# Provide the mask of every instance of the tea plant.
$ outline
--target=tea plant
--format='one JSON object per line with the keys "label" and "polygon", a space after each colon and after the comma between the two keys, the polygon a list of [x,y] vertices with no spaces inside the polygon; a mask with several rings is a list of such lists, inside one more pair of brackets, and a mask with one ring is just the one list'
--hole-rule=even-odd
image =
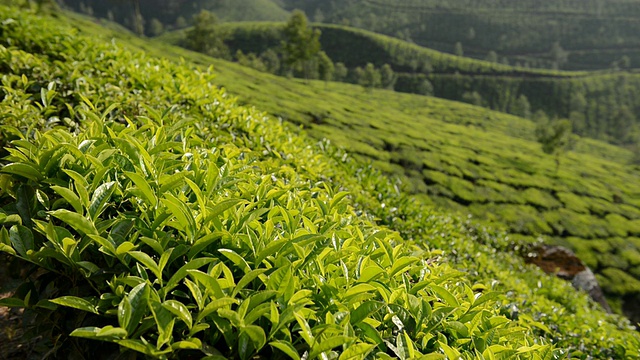
{"label": "tea plant", "polygon": [[374,170],[352,160],[326,142],[315,144],[286,125],[237,104],[216,86],[212,71],[152,58],[140,52],[78,34],[58,22],[1,6],[0,69],[2,73],[2,145],[5,155],[0,166],[0,249],[30,264],[25,279],[13,298],[0,301],[0,305],[25,308],[25,323],[41,340],[36,349],[46,357],[143,356],[158,358],[281,358],[304,359],[401,358],[496,358],[551,359],[563,356],[636,357],[639,339],[624,320],[601,313],[595,305],[563,283],[526,267],[511,255],[497,251],[509,242],[505,237],[417,205]]}

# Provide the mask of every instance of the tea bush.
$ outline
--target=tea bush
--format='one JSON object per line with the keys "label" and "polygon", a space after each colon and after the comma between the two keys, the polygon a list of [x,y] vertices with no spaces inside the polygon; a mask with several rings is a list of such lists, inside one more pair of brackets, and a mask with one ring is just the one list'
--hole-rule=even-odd
{"label": "tea bush", "polygon": [[189,64],[156,59],[126,45],[87,36],[55,20],[0,6],[0,56],[3,159],[0,163],[0,250],[29,263],[25,279],[13,298],[1,300],[0,305],[25,308],[25,323],[43,356],[74,357],[230,358],[357,359],[521,358],[525,359],[638,357],[639,338],[626,319],[602,313],[597,305],[565,283],[526,265],[506,249],[514,245],[506,234],[425,208],[372,168],[357,162],[325,141],[314,143],[291,127],[240,105],[216,86],[212,72]]}

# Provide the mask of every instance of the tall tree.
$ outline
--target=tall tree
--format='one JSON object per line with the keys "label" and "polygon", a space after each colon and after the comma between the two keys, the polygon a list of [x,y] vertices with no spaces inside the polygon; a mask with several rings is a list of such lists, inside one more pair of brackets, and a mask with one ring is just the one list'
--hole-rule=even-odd
{"label": "tall tree", "polygon": [[224,43],[224,36],[217,25],[218,21],[217,17],[212,13],[203,9],[200,13],[194,16],[194,27],[187,32],[186,37],[186,44],[188,48],[215,57],[228,57],[228,49]]}
{"label": "tall tree", "polygon": [[324,51],[320,51],[318,58],[318,71],[320,79],[327,82],[332,80],[335,69],[335,67],[332,61],[329,57]]}
{"label": "tall tree", "polygon": [[358,81],[358,83],[367,89],[370,90],[381,85],[381,75],[379,70],[375,68],[375,66],[371,63],[367,63],[367,64],[360,74]]}
{"label": "tall tree", "polygon": [[551,57],[553,64],[554,69],[560,69],[562,65],[564,65],[568,61],[569,53],[563,49],[558,41],[553,43],[549,53]]}
{"label": "tall tree", "polygon": [[397,78],[392,68],[389,64],[384,64],[380,70],[381,78],[381,86],[384,88],[393,90],[394,86],[396,82]]}
{"label": "tall tree", "polygon": [[554,122],[539,123],[536,129],[536,137],[538,141],[542,146],[543,152],[554,156],[556,165],[556,173],[558,172],[560,165],[560,156],[571,148],[572,144],[572,126],[569,120],[564,119],[553,121]]}
{"label": "tall tree", "polygon": [[294,10],[283,31],[284,36],[284,40],[281,45],[284,63],[288,66],[290,70],[295,70],[296,66],[301,66],[306,79],[308,78],[312,61],[318,54],[321,48],[319,40],[320,34],[320,30],[309,28],[307,16],[301,10]]}
{"label": "tall tree", "polygon": [[531,117],[531,107],[527,97],[523,94],[518,97],[512,109],[512,113],[518,116],[528,119]]}
{"label": "tall tree", "polygon": [[280,71],[280,59],[276,51],[272,49],[268,49],[259,56],[261,60],[265,66],[266,71],[271,73],[276,74]]}
{"label": "tall tree", "polygon": [[335,64],[334,71],[334,79],[337,81],[345,81],[348,75],[348,70],[346,66],[341,62],[339,62]]}
{"label": "tall tree", "polygon": [[132,14],[131,14],[133,30],[141,37],[144,33],[144,19],[141,13],[140,6],[140,0],[111,0],[112,2],[121,3],[127,3],[131,4],[132,8]]}
{"label": "tall tree", "polygon": [[164,25],[158,19],[154,18],[150,21],[150,26],[149,31],[152,36],[157,36],[161,35],[164,31]]}
{"label": "tall tree", "polygon": [[463,47],[461,42],[456,42],[454,46],[454,54],[458,56],[464,56],[464,54]]}

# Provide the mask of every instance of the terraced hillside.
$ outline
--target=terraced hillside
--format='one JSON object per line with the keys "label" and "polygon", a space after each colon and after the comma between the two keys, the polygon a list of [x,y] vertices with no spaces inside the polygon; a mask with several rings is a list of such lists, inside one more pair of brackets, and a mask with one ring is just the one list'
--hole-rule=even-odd
{"label": "terraced hillside", "polygon": [[[605,72],[566,72],[525,69],[450,55],[370,32],[342,26],[315,25],[322,33],[320,39],[323,49],[334,62],[343,62],[354,73],[355,68],[371,63],[380,68],[385,64],[390,65],[396,76],[394,89],[403,92],[429,94],[446,99],[469,102],[503,112],[532,117],[533,112],[542,111],[549,117],[567,118],[571,120],[575,132],[581,135],[625,145],[638,142],[640,134],[640,74],[625,71]],[[220,30],[227,34],[225,42],[233,55],[238,49],[246,54],[253,53],[259,56],[268,49],[277,50],[283,40],[282,31],[283,23],[229,23],[221,25]],[[163,35],[160,39],[176,45],[184,45],[184,30]],[[352,76],[346,81],[354,81]]]}
{"label": "terraced hillside", "polygon": [[443,51],[453,53],[458,42],[467,56],[483,59],[492,51],[497,53],[498,59],[504,58],[511,63],[529,64],[536,67],[550,67],[555,66],[565,69],[605,69],[613,66],[640,67],[640,43],[636,35],[640,29],[640,2],[636,0],[595,0],[579,1],[529,0],[508,2],[492,0],[482,0],[471,3],[464,0],[362,0],[358,1],[288,0],[287,5],[289,9],[298,8],[304,9],[310,17],[320,13],[322,21],[340,24],[346,23],[376,32],[394,36]]}
{"label": "terraced hillside", "polygon": [[382,91],[367,92],[356,86],[320,82],[307,85],[262,74],[232,64],[216,62],[220,83],[248,103],[255,104],[276,115],[305,127],[313,137],[328,137],[336,144],[371,161],[377,167],[389,173],[408,177],[411,191],[428,195],[436,204],[507,225],[511,232],[532,241],[539,235],[544,235],[554,242],[570,246],[594,269],[610,298],[620,300],[629,296],[627,310],[632,311],[640,288],[639,258],[640,192],[637,186],[640,170],[627,165],[633,155],[628,151],[587,139],[579,139],[575,150],[562,157],[560,170],[557,174],[553,157],[543,153],[533,136],[535,125],[529,121],[468,105],[426,97]]}
{"label": "terraced hillside", "polygon": [[228,63],[197,57],[198,61],[214,63],[219,70],[221,83],[245,102],[257,105],[275,115],[309,128],[312,136],[325,137],[373,162],[375,166],[389,173],[408,177],[413,192],[426,194],[439,205],[507,225],[513,233],[532,241],[541,235],[575,250],[596,272],[615,308],[635,318],[634,305],[640,290],[638,267],[638,191],[634,185],[638,179],[638,169],[628,165],[634,155],[625,150],[582,138],[576,148],[563,159],[560,171],[556,174],[553,157],[544,154],[534,138],[534,122],[475,107],[426,97],[382,91],[367,92],[356,86],[320,82],[307,85],[268,75]]}
{"label": "terraced hillside", "polygon": [[[471,6],[466,0],[358,0],[354,1],[302,0],[200,0],[187,2],[175,0],[139,0],[140,12],[147,35],[156,35],[157,27],[150,24],[154,19],[162,25],[161,30],[184,27],[194,13],[203,8],[213,11],[226,21],[265,21],[284,20],[291,9],[303,9],[311,20],[356,27],[388,35],[449,53],[462,50],[467,56],[534,67],[591,70],[638,67],[640,63],[640,45],[635,34],[640,30],[640,3],[636,0],[600,0],[574,1],[530,0],[510,2],[491,0],[476,1]],[[66,0],[63,4],[77,10],[104,18],[109,17],[133,29],[134,8],[131,3],[94,0]]]}
{"label": "terraced hillside", "polygon": [[[25,326],[35,335],[32,352],[62,358],[115,356],[165,358],[367,358],[495,358],[550,359],[563,357],[638,358],[640,338],[625,319],[602,313],[595,304],[563,282],[524,264],[517,256],[499,251],[510,241],[502,234],[443,214],[412,201],[380,175],[324,142],[316,143],[286,124],[235,103],[215,85],[225,81],[190,61],[160,60],[142,52],[141,48],[171,57],[187,52],[134,39],[130,42],[112,41],[126,36],[62,14],[43,18],[19,9],[0,6],[0,62],[3,123],[0,140],[4,154],[0,167],[0,249],[24,261],[26,279],[13,298],[1,300],[0,305],[26,308]],[[237,82],[247,84],[247,78],[236,77]]]}

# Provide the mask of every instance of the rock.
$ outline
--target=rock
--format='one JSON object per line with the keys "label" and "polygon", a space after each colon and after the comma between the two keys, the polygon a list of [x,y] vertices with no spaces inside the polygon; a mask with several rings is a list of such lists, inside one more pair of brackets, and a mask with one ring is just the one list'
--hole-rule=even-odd
{"label": "rock", "polygon": [[525,258],[525,262],[535,264],[548,274],[554,274],[563,279],[570,281],[576,289],[583,290],[589,294],[591,298],[602,306],[605,311],[612,313],[611,309],[593,273],[573,252],[566,248],[559,246],[543,245],[533,249],[526,254]]}

